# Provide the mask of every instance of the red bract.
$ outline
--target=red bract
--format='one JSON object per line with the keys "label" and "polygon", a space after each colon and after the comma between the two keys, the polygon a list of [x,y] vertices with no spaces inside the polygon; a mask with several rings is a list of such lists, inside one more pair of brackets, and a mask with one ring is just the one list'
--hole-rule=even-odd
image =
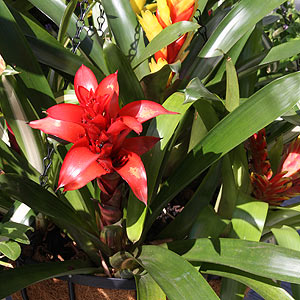
{"label": "red bract", "polygon": [[116,172],[127,182],[138,199],[147,204],[147,181],[145,169],[140,156],[154,146],[160,138],[139,136],[132,138],[127,138],[128,133],[132,130],[139,134],[142,130],[142,123],[161,114],[175,114],[163,108],[160,104],[146,100],[135,101],[126,105],[121,110],[118,103],[119,89],[117,78],[117,73],[109,75],[98,85],[95,75],[90,69],[82,65],[75,75],[74,88],[80,105],[70,104],[58,104],[48,109],[46,118],[30,122],[31,127],[56,136],[64,140],[74,143],[64,159],[60,173],[58,188],[64,187],[64,191],[79,189],[95,178],[99,178],[103,175]]}

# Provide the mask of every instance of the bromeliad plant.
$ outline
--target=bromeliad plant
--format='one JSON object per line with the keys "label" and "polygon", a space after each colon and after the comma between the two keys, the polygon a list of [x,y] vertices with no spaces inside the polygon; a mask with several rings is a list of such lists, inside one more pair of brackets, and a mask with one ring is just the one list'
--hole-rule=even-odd
{"label": "bromeliad plant", "polygon": [[[84,253],[85,259],[70,260],[70,256],[53,255],[52,261],[0,271],[0,298],[38,281],[63,274],[98,273],[135,279],[138,300],[168,299],[172,300],[209,299],[240,299],[248,286],[267,299],[292,299],[280,286],[279,281],[291,282],[294,299],[299,299],[300,269],[299,204],[274,206],[274,193],[297,188],[298,178],[283,173],[289,167],[280,161],[298,160],[298,155],[284,156],[284,145],[297,135],[300,74],[293,68],[284,68],[282,64],[291,57],[297,58],[300,47],[299,39],[290,39],[277,45],[262,43],[274,20],[272,12],[285,1],[269,0],[262,6],[260,0],[222,1],[163,0],[153,1],[106,0],[98,1],[27,0],[0,0],[0,52],[1,56],[0,117],[0,194],[1,228],[18,217],[18,223],[35,226],[35,234],[47,232],[47,224],[56,224],[76,248]],[[220,296],[208,285],[210,274],[223,278]],[[269,184],[279,178],[284,187],[277,184],[273,194],[261,189],[263,183]],[[298,153],[298,142],[293,142],[288,150]],[[275,236],[278,245],[264,242]],[[250,175],[248,158],[256,175]],[[280,173],[272,177],[269,166]],[[280,202],[293,194],[280,195]],[[266,127],[266,141],[261,132]],[[0,262],[10,263],[6,258]],[[267,150],[270,161],[266,160]]]}

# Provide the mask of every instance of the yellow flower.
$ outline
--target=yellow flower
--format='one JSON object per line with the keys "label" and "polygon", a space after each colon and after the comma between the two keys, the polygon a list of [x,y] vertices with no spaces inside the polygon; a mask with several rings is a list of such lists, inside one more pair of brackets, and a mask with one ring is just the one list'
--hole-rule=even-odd
{"label": "yellow flower", "polygon": [[151,12],[147,10],[148,11],[141,11],[141,16],[138,16],[139,21],[143,29],[144,30],[149,41],[149,42],[157,35],[161,32],[163,28],[162,27],[158,21],[155,15],[151,13]]}
{"label": "yellow flower", "polygon": [[143,8],[146,2],[146,0],[130,0],[130,3],[134,12],[137,14],[140,13],[140,12]]}
{"label": "yellow flower", "polygon": [[152,58],[151,57],[151,62],[149,64],[150,69],[151,73],[153,73],[159,71],[163,66],[168,64],[166,60],[161,58],[159,58],[157,62]]}
{"label": "yellow flower", "polygon": [[170,9],[167,3],[167,0],[157,0],[157,10],[159,13],[160,17],[166,26],[168,26],[172,24],[171,18],[170,15]]}

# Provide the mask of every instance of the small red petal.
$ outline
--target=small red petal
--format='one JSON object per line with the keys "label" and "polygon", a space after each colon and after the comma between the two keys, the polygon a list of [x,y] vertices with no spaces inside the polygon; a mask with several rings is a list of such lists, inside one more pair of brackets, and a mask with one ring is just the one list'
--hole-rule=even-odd
{"label": "small red petal", "polygon": [[84,112],[84,110],[81,106],[73,104],[62,103],[54,106],[50,107],[47,111],[48,116],[54,119],[60,120],[77,123],[81,123],[82,116]]}
{"label": "small red petal", "polygon": [[122,147],[129,151],[133,152],[140,156],[150,150],[160,139],[160,138],[149,136],[139,136],[141,137],[136,137],[128,138],[123,142]]}
{"label": "small red petal", "polygon": [[160,58],[164,60],[167,60],[167,50],[165,55],[162,51],[159,51],[155,53],[155,59],[157,63],[159,59]]}
{"label": "small red petal", "polygon": [[53,135],[58,137],[64,140],[74,143],[79,139],[85,136],[85,132],[84,128],[80,125],[75,123],[59,120],[54,119],[50,117],[46,117],[46,118],[38,120],[32,121],[28,125],[35,129],[39,129],[45,133]]}
{"label": "small red petal", "polygon": [[101,165],[97,161],[99,155],[92,152],[86,147],[82,147],[80,142],[80,145],[78,144],[73,145],[67,154],[63,162],[59,177],[58,188],[64,187],[64,191],[78,189],[84,186],[89,182],[97,177],[98,177],[107,173]]}
{"label": "small red petal", "polygon": [[97,102],[102,105],[101,110],[103,110],[107,111],[114,94],[116,94],[118,99],[119,93],[119,87],[117,79],[117,72],[113,74],[111,74],[102,80],[98,86],[95,92],[95,97]]}
{"label": "small red petal", "polygon": [[176,112],[172,112],[167,110],[161,105],[155,102],[147,100],[138,100],[140,101],[135,101],[130,103],[126,105],[120,110],[119,115],[122,116],[130,116],[136,118],[138,122],[142,123],[150,119],[162,114],[179,114]]}
{"label": "small red petal", "polygon": [[173,63],[175,60],[180,50],[186,39],[187,34],[186,36],[186,34],[182,36],[174,42],[169,45],[168,45],[167,49],[167,53],[168,57],[167,60],[169,64]]}
{"label": "small red petal", "polygon": [[114,93],[111,98],[108,104],[107,111],[110,117],[111,118],[115,118],[118,114],[120,110],[119,102],[118,98],[118,95],[115,93]]}
{"label": "small red petal", "polygon": [[141,159],[138,155],[133,152],[122,153],[127,157],[127,162],[123,166],[114,168],[115,170],[129,185],[136,197],[146,205],[147,205],[147,181],[146,172],[143,163]]}
{"label": "small red petal", "polygon": [[121,116],[121,121],[129,128],[133,130],[138,134],[140,134],[142,132],[143,128],[140,122],[136,120],[136,118],[128,116],[123,116],[122,118]]}
{"label": "small red petal", "polygon": [[121,119],[119,119],[117,120],[111,124],[107,131],[107,133],[113,135],[117,135],[123,130],[128,129],[128,128]]}
{"label": "small red petal", "polygon": [[94,74],[90,69],[83,65],[78,69],[78,70],[75,75],[74,82],[74,87],[76,95],[80,103],[81,104],[85,105],[85,99],[82,98],[78,90],[80,86],[85,88],[88,91],[92,90],[94,93],[96,90],[98,85],[97,80]]}

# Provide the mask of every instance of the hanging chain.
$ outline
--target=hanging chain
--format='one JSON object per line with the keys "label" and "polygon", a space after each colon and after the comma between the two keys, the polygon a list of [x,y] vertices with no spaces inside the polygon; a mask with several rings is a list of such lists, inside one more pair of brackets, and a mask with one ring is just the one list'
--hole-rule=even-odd
{"label": "hanging chain", "polygon": [[74,37],[73,36],[71,40],[72,44],[72,52],[75,53],[80,45],[81,43],[80,36],[82,31],[84,27],[84,20],[85,16],[89,9],[89,4],[87,0],[81,0],[80,3],[80,15],[77,20],[76,23],[76,31]]}
{"label": "hanging chain", "polygon": [[42,187],[46,187],[48,179],[48,174],[47,176],[48,171],[52,164],[52,154],[54,150],[53,145],[47,142],[47,154],[43,159],[43,173],[40,175],[39,180],[40,184]]}
{"label": "hanging chain", "polygon": [[98,27],[97,31],[99,35],[99,36],[103,36],[104,34],[103,26],[104,26],[106,18],[105,20],[105,14],[104,9],[101,3],[98,3],[99,7],[99,11],[100,13],[98,17],[97,18]]}

